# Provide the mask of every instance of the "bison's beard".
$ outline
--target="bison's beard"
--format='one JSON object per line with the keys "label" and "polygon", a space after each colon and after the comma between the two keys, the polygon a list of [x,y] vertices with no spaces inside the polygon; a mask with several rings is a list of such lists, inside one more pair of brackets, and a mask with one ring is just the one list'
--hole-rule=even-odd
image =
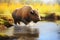
{"label": "bison's beard", "polygon": [[36,23],[41,20],[36,20],[32,22]]}
{"label": "bison's beard", "polygon": [[37,23],[39,21],[34,21],[32,22]]}

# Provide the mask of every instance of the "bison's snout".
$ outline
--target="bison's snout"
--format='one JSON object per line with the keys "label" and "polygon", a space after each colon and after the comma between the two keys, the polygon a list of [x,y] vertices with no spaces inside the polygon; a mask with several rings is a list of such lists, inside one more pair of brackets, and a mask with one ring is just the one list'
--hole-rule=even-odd
{"label": "bison's snout", "polygon": [[41,19],[41,17],[37,17],[37,21],[40,21]]}
{"label": "bison's snout", "polygon": [[36,23],[41,20],[41,18],[37,18],[33,21]]}
{"label": "bison's snout", "polygon": [[39,18],[39,21],[41,21],[41,18]]}

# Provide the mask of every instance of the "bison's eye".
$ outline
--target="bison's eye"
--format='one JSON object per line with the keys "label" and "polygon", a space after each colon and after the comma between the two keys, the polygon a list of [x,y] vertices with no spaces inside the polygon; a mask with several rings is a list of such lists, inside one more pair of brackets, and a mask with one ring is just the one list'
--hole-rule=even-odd
{"label": "bison's eye", "polygon": [[30,14],[32,15],[36,15],[35,12],[31,11]]}

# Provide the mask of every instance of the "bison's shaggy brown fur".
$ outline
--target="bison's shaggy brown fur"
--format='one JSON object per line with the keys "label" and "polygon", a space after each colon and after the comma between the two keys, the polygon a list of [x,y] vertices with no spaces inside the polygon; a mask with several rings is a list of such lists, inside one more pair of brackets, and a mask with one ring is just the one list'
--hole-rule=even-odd
{"label": "bison's shaggy brown fur", "polygon": [[36,22],[40,20],[38,14],[39,13],[35,10],[34,10],[29,6],[24,6],[24,7],[17,9],[12,13],[12,18],[13,16],[14,22],[15,24],[19,23],[20,25],[20,21],[21,21],[26,24],[27,24],[31,21]]}

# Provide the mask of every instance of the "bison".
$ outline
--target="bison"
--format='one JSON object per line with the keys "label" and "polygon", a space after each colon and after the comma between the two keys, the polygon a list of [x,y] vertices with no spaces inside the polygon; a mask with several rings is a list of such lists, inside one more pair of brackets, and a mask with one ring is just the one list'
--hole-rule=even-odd
{"label": "bison", "polygon": [[24,6],[24,7],[17,9],[14,11],[13,10],[12,16],[14,20],[14,23],[17,24],[18,23],[19,25],[21,21],[22,22],[27,25],[30,21],[32,21],[36,23],[36,22],[40,21],[40,18],[37,11],[32,9],[30,6]]}

